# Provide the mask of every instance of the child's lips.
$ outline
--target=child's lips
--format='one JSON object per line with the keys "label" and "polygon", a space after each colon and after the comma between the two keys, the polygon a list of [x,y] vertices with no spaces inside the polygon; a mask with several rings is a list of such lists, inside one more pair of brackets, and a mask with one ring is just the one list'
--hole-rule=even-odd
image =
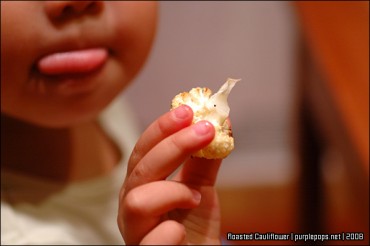
{"label": "child's lips", "polygon": [[76,50],[72,51],[60,52],[51,54],[46,56],[42,58],[38,61],[37,65],[39,72],[45,75],[57,75],[80,74],[84,74],[92,72],[102,66],[106,62],[108,55],[107,49],[103,48],[91,48],[93,49]]}

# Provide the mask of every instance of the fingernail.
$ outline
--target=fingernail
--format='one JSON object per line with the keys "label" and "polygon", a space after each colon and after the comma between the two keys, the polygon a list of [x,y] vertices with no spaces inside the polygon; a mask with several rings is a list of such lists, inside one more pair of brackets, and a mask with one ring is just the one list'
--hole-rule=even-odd
{"label": "fingernail", "polygon": [[201,136],[204,135],[208,134],[211,130],[212,126],[208,121],[201,121],[197,123],[193,126],[193,128],[197,135]]}
{"label": "fingernail", "polygon": [[184,105],[179,107],[174,110],[175,117],[179,119],[186,119],[190,114],[190,107]]}
{"label": "fingernail", "polygon": [[201,199],[201,193],[199,191],[191,189],[193,195],[193,199],[197,202],[199,202]]}

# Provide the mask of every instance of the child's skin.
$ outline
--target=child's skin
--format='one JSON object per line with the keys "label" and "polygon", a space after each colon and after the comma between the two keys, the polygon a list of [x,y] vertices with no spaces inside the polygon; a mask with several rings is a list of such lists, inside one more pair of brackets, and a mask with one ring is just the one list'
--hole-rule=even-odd
{"label": "child's skin", "polygon": [[[121,157],[119,151],[98,125],[96,119],[98,115],[129,83],[141,68],[150,49],[155,32],[157,6],[155,2],[131,2],[57,1],[53,2],[35,1],[1,1],[1,146],[2,168],[33,176],[65,182],[88,179],[102,175],[112,170]],[[193,112],[189,107],[184,106],[160,116],[146,129],[138,141],[129,161],[127,175],[119,197],[118,225],[126,243],[174,244],[181,243],[219,243],[220,220],[218,203],[214,185],[221,161],[213,161],[189,158],[191,153],[207,145],[214,137],[214,129],[210,123],[204,121],[190,127]],[[185,161],[183,168],[170,180],[165,179]]]}

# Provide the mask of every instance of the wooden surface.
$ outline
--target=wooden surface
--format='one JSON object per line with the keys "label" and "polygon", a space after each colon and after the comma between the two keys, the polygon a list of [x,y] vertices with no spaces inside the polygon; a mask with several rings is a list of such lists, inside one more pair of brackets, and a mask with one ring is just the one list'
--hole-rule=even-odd
{"label": "wooden surface", "polygon": [[218,192],[220,201],[222,221],[221,235],[224,240],[224,245],[286,245],[291,243],[291,241],[261,240],[239,240],[233,241],[227,240],[227,232],[248,234],[253,233],[258,233],[262,234],[270,232],[274,232],[278,234],[288,234],[291,232],[299,233],[298,218],[297,189],[297,180],[278,185],[265,185],[246,187],[232,187],[234,188],[219,187]]}
{"label": "wooden surface", "polygon": [[[351,245],[355,244],[368,245],[369,241],[369,2],[348,1],[344,2],[333,1],[313,2],[295,2],[304,45],[301,85],[299,94],[304,105],[303,110],[312,122],[311,129],[316,135],[313,146],[317,151],[309,152],[308,158],[317,153],[314,161],[305,159],[302,164],[302,170],[314,170],[309,174],[303,171],[300,178],[306,181],[302,183],[303,193],[301,200],[308,196],[317,202],[306,206],[306,211],[314,209],[312,225],[306,223],[306,228],[312,227],[326,233],[349,232],[362,232],[366,235],[364,241],[334,241],[329,244],[336,244]],[[306,216],[303,223],[310,219]]]}
{"label": "wooden surface", "polygon": [[326,96],[330,97],[338,114],[339,118],[337,123],[344,125],[350,140],[360,160],[360,164],[365,172],[369,173],[369,1],[350,1],[346,2],[338,1],[324,1],[322,2],[300,1],[295,3],[301,25],[301,29],[311,52],[313,58],[321,69],[321,72],[325,79]]}

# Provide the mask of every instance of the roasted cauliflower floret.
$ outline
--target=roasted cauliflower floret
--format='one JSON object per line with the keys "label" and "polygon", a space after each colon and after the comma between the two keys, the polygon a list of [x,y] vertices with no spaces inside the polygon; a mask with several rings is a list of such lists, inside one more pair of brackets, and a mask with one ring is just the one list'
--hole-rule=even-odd
{"label": "roasted cauliflower floret", "polygon": [[212,95],[212,91],[208,88],[202,88],[198,87],[192,89],[188,92],[184,92],[177,95],[172,99],[171,109],[177,108],[179,106],[185,104],[192,108],[194,115],[192,123],[194,124],[199,121],[206,120],[212,123],[216,132],[215,137],[209,145],[195,153],[191,156],[197,157],[201,157],[209,159],[222,159],[228,156],[234,148],[234,140],[230,126],[226,120],[229,114],[230,109],[227,100],[230,91],[239,80],[229,78],[224,85],[220,88],[218,92]]}

